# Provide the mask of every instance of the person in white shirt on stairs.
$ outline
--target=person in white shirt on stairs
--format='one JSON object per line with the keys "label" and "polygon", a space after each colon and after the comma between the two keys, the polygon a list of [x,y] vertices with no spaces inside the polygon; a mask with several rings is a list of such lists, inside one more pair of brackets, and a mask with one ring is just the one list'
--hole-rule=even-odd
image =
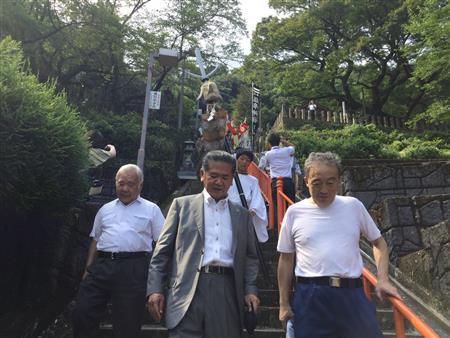
{"label": "person in white shirt on stairs", "polygon": [[[387,246],[379,230],[362,203],[354,197],[336,195],[341,179],[341,164],[339,158],[333,153],[316,153],[312,152],[305,163],[305,182],[312,196],[289,207],[282,222],[277,249],[280,253],[278,268],[278,281],[280,296],[280,307],[279,318],[284,327],[289,319],[294,318],[295,338],[324,337],[382,338],[382,334],[376,319],[374,306],[366,297],[363,291],[361,278],[363,263],[359,247],[360,236],[362,235],[373,244],[378,278],[376,289],[377,294],[381,299],[385,294],[399,297],[395,287],[390,283],[388,275],[389,254]],[[292,309],[289,301],[294,265],[296,282]]]}
{"label": "person in white shirt on stairs", "polygon": [[[268,235],[267,226],[268,222],[266,206],[260,189],[258,181],[255,177],[248,174],[248,168],[254,158],[253,152],[248,149],[240,148],[235,152],[237,166],[237,170],[241,184],[250,212],[257,237],[259,242],[264,244],[268,239]],[[228,198],[232,201],[238,204],[242,204],[240,198],[236,183],[234,178],[233,183],[228,192]]]}

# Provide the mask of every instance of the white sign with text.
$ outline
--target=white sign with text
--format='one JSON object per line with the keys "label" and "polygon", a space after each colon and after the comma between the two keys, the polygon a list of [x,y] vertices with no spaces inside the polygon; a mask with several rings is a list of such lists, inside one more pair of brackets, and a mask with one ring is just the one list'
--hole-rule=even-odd
{"label": "white sign with text", "polygon": [[150,91],[149,105],[149,109],[153,109],[158,110],[160,109],[161,93],[160,91]]}

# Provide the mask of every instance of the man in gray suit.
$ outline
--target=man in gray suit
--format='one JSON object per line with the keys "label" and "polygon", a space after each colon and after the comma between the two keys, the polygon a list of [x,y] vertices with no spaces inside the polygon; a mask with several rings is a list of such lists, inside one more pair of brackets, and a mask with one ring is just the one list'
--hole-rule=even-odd
{"label": "man in gray suit", "polygon": [[[147,289],[149,312],[159,322],[165,309],[165,322],[171,338],[178,337],[186,338],[195,337],[231,338],[240,337],[242,332],[244,312],[244,305],[256,312],[259,304],[257,293],[256,281],[258,270],[258,261],[255,244],[255,236],[249,212],[240,206],[228,200],[227,193],[232,182],[235,169],[235,159],[224,151],[210,151],[203,159],[201,174],[204,189],[202,193],[175,199],[171,206],[150,264]],[[168,280],[168,290],[164,290]]]}

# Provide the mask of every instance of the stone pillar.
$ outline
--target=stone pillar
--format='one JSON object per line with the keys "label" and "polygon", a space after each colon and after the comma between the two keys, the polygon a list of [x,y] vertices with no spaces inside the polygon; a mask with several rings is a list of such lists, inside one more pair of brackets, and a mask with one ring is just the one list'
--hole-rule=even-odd
{"label": "stone pillar", "polygon": [[326,113],[326,120],[327,122],[331,122],[332,120],[332,112],[328,111]]}

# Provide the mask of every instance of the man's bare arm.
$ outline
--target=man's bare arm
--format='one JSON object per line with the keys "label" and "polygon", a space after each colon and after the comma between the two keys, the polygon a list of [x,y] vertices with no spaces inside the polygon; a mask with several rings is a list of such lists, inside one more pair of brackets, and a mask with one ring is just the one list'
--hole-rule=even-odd
{"label": "man's bare arm", "polygon": [[279,319],[282,323],[284,329],[288,320],[293,317],[293,313],[289,301],[291,290],[291,283],[293,276],[293,272],[295,256],[295,253],[280,253],[277,272],[278,279],[279,295],[280,308],[279,313]]}
{"label": "man's bare arm", "polygon": [[400,298],[400,296],[397,291],[395,287],[390,283],[389,278],[389,253],[387,245],[383,237],[382,236],[372,242],[373,246],[373,251],[376,264],[377,268],[377,279],[378,279],[376,288],[377,296],[381,299],[383,299],[385,294],[388,294]]}

